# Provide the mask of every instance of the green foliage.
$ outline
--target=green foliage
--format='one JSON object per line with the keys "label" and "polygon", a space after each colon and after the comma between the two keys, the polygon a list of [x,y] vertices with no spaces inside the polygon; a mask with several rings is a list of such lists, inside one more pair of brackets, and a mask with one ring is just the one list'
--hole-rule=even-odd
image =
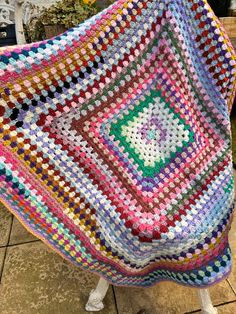
{"label": "green foliage", "polygon": [[115,2],[117,0],[98,0],[94,2],[90,0],[90,4],[86,4],[85,2],[89,3],[89,1],[77,0],[61,0],[52,5],[48,8],[45,8],[41,10],[38,16],[33,18],[29,25],[25,25],[25,30],[27,42],[32,42],[39,41],[45,38],[45,30],[44,26],[49,25],[63,25],[67,29],[78,25],[99,12],[101,10]]}
{"label": "green foliage", "polygon": [[92,4],[87,4],[82,1],[84,0],[62,0],[57,2],[48,8],[42,9],[37,17],[34,17],[28,25],[25,25],[25,30],[27,42],[32,42],[39,41],[45,38],[45,25],[63,25],[67,29],[76,26],[92,16],[96,14],[105,6],[103,5],[107,6],[116,1],[114,0],[103,0],[102,2],[103,6],[97,4],[100,4],[96,1]]}
{"label": "green foliage", "polygon": [[45,31],[44,26],[38,18],[33,18],[30,23],[26,25],[24,25],[24,30],[27,43],[39,41],[45,38]]}
{"label": "green foliage", "polygon": [[40,16],[41,23],[44,25],[55,25],[59,24],[64,25],[67,29],[75,26],[79,24],[90,17],[96,14],[98,10],[97,11],[96,5],[87,5],[81,0],[68,0],[64,1],[60,1],[48,8],[43,9]]}

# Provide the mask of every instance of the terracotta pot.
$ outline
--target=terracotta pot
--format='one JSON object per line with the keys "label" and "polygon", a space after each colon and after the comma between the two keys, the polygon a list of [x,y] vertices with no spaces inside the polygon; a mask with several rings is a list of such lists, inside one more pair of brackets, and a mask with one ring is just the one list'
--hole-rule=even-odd
{"label": "terracotta pot", "polygon": [[44,27],[45,31],[46,39],[49,39],[56,36],[61,34],[66,31],[66,29],[64,25],[63,25],[57,24],[59,25],[45,25]]}

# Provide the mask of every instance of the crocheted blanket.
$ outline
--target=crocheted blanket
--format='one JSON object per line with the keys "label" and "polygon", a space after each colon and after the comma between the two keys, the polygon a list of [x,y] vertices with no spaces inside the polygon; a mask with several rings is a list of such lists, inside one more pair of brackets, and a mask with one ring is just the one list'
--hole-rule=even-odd
{"label": "crocheted blanket", "polygon": [[64,257],[83,269],[96,273],[115,285],[124,286],[150,287],[162,280],[170,280],[187,286],[204,287],[214,284],[227,276],[231,270],[231,254],[228,239],[234,205],[234,192],[229,112],[232,106],[236,84],[236,57],[225,31],[205,0],[119,0],[77,27],[49,40],[3,50],[0,56],[0,74],[1,78],[0,95],[0,199],[27,229]]}

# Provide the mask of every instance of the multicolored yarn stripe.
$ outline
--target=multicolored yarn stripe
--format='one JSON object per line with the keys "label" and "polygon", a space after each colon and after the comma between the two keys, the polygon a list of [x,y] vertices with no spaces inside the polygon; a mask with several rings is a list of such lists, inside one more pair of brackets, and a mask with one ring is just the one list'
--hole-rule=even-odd
{"label": "multicolored yarn stripe", "polygon": [[24,46],[4,49],[0,56],[1,95],[0,102],[0,199],[28,229],[64,257],[80,267],[98,274],[117,286],[150,287],[162,280],[170,280],[187,286],[204,287],[214,284],[226,277],[231,271],[231,254],[228,239],[234,205],[234,192],[229,112],[232,106],[236,84],[236,57],[228,37],[205,0],[118,0],[100,13],[78,26],[53,39]]}

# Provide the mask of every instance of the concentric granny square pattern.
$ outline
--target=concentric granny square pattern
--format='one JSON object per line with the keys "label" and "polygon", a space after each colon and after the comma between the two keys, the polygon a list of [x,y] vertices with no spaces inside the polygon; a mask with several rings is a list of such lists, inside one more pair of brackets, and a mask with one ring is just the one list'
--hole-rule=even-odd
{"label": "concentric granny square pattern", "polygon": [[229,116],[236,90],[236,57],[231,44],[220,23],[206,2],[202,0],[119,0],[77,27],[49,40],[16,47],[7,47],[0,52],[0,199],[27,229],[64,257],[83,269],[96,273],[116,286],[150,287],[163,280],[169,280],[186,286],[205,287],[217,283],[230,274],[232,265],[228,234],[232,222],[234,203],[234,191],[232,161],[232,146]]}

